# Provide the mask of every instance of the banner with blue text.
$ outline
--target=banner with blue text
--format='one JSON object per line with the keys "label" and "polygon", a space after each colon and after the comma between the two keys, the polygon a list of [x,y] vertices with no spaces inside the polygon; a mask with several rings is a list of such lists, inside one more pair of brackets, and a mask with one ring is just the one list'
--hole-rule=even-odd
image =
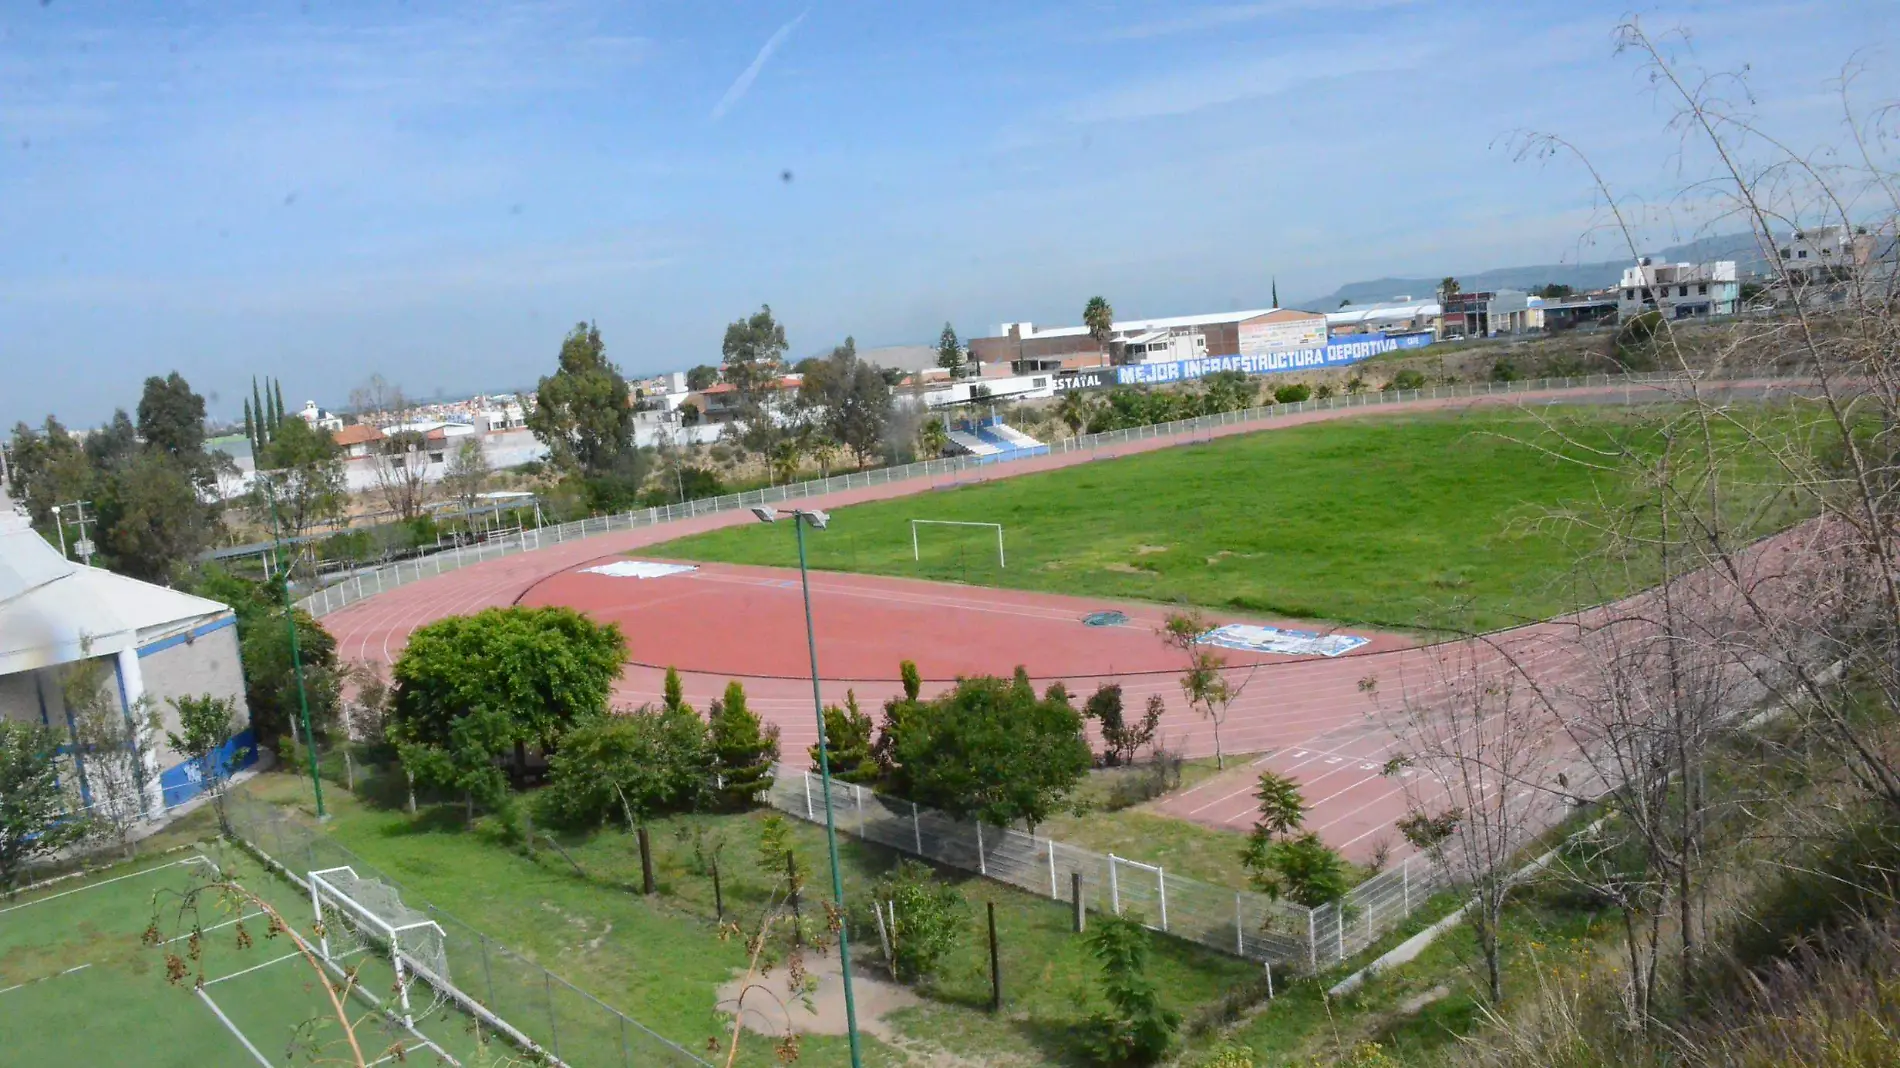
{"label": "banner with blue text", "polygon": [[1223,371],[1237,371],[1248,374],[1269,374],[1347,365],[1386,353],[1428,346],[1432,340],[1430,334],[1410,334],[1394,336],[1371,334],[1347,340],[1336,340],[1323,346],[1252,354],[1216,356],[1185,360],[1114,367],[1114,385],[1153,385],[1187,381]]}

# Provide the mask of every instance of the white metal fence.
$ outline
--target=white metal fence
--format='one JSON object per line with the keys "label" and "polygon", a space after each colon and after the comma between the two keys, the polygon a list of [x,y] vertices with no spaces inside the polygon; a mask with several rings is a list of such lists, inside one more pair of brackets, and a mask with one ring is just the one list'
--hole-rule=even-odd
{"label": "white metal fence", "polygon": [[[1412,856],[1352,889],[1342,903],[1311,909],[1249,890],[1218,886],[1169,872],[1163,867],[1085,849],[1016,830],[957,820],[943,813],[858,786],[832,782],[833,813],[840,832],[1072,904],[1078,873],[1084,907],[1132,917],[1150,928],[1244,958],[1316,970],[1345,961],[1391,930],[1446,883],[1436,866],[1423,856]],[[818,824],[824,821],[824,786],[818,775],[781,770],[766,798],[773,807]]]}
{"label": "white metal fence", "polygon": [[[639,509],[522,531],[507,537],[364,570],[306,596],[298,604],[318,617],[384,591],[487,560],[604,533],[848,490],[1024,462],[1043,455],[1039,450],[1033,456],[1013,454],[991,457],[964,456],[922,461],[653,508]],[[1089,452],[1135,440],[1192,436],[1224,426],[1277,420],[1309,412],[1389,405],[1416,401],[1569,389],[1629,387],[1685,380],[1668,372],[1624,375],[1598,375],[1510,382],[1440,386],[1427,389],[1348,394],[1293,404],[1272,405],[1072,438],[1050,444],[1049,454]]]}

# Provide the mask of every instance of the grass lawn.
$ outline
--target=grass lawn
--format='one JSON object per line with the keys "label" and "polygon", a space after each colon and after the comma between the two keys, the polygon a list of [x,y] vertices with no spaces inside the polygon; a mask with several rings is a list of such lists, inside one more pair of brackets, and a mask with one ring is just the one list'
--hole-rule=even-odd
{"label": "grass lawn", "polygon": [[[283,1059],[344,1063],[349,1046],[310,965],[282,934],[269,937],[263,914],[250,899],[205,893],[194,912],[180,909],[186,892],[219,879],[234,879],[276,909],[295,930],[310,935],[313,924],[308,897],[234,847],[210,840],[168,854],[147,856],[0,901],[0,1020],[7,1021],[0,1057],[7,1064],[196,1066],[250,1064]],[[498,1043],[484,1047],[468,1018],[452,1010],[431,1011],[421,987],[412,987],[413,1032],[375,1010],[391,997],[395,971],[380,957],[351,951],[342,932],[332,932],[332,950],[344,965],[358,969],[357,987],[348,1004],[357,1042],[368,1060],[392,1058],[437,1064],[424,1038],[466,1066],[490,1065],[512,1054]],[[178,983],[166,982],[166,955],[176,955],[188,970]],[[146,945],[142,935],[154,924],[159,945]],[[189,936],[195,925],[205,931],[196,951]]]}
{"label": "grass lawn", "polygon": [[[757,861],[759,832],[769,812],[671,817],[650,824],[659,893],[650,900],[637,893],[641,870],[634,839],[619,829],[557,836],[565,853],[544,847],[531,860],[490,821],[465,831],[458,806],[427,808],[416,817],[370,806],[341,790],[325,793],[331,813],[325,833],[403,883],[408,904],[432,903],[509,945],[680,1044],[701,1050],[723,1030],[715,1013],[716,989],[744,968],[742,940],[718,937],[711,870],[716,855],[725,909],[747,928],[754,923],[775,882]],[[975,876],[940,872],[963,892],[969,906],[967,935],[919,1005],[891,1012],[892,1040],[867,1039],[867,1064],[903,1065],[913,1053],[951,1063],[1080,1064],[1076,1029],[1101,1003],[1095,963],[1071,931],[1068,907]],[[1169,1004],[1190,1016],[1259,973],[1256,965],[1157,935],[1150,970]],[[865,889],[895,862],[895,853],[841,839],[847,899],[863,901]],[[826,894],[822,830],[786,816],[813,909]],[[981,932],[983,905],[997,903],[1006,1009],[999,1017],[988,1014],[988,963]],[[285,775],[261,776],[252,793],[290,806],[306,804],[307,782]],[[803,1041],[804,1064],[843,1063],[844,1039],[809,1035]],[[739,1062],[750,1065],[772,1064],[770,1040],[750,1035]],[[875,955],[876,935],[866,919],[851,930],[866,965]]]}
{"label": "grass lawn", "polygon": [[[1188,602],[1289,618],[1404,627],[1453,622],[1485,629],[1556,614],[1575,605],[1564,579],[1584,542],[1572,528],[1533,522],[1549,509],[1617,493],[1615,478],[1542,455],[1522,442],[1555,442],[1524,412],[1477,410],[1445,415],[1371,416],[1237,436],[1061,470],[839,509],[832,527],[808,543],[816,567],[1098,596]],[[754,523],[672,541],[641,551],[641,555],[795,567],[792,542]],[[1006,526],[1008,567],[998,569],[993,532],[974,528],[922,527],[922,562],[913,562],[909,521],[912,517],[1000,523]],[[1586,439],[1604,440],[1627,416],[1614,409],[1571,408],[1553,414]]]}

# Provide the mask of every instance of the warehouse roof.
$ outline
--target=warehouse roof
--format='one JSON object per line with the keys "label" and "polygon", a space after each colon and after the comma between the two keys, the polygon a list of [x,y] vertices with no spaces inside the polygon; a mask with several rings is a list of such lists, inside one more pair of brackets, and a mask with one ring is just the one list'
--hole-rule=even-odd
{"label": "warehouse roof", "polygon": [[231,611],[224,604],[66,560],[33,529],[9,499],[0,495],[0,676],[115,652],[190,631]]}
{"label": "warehouse roof", "polygon": [[[1118,320],[1112,323],[1112,331],[1118,334],[1167,330],[1175,328],[1235,323],[1288,309],[1270,308],[1253,309],[1180,316],[1131,320]],[[1027,339],[1088,335],[1089,331],[1086,326],[1062,327],[1038,329],[1031,323],[1003,324],[999,331],[999,335],[1007,335],[1012,326],[1022,327],[1022,338]],[[1298,316],[1311,313],[1293,312]]]}

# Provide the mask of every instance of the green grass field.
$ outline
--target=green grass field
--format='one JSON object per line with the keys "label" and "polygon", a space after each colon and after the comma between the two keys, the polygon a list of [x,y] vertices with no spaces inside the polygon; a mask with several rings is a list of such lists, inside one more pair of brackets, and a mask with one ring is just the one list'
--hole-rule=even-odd
{"label": "green grass field", "polygon": [[[411,905],[429,901],[516,948],[667,1037],[697,1051],[725,1030],[716,1008],[718,987],[744,971],[743,940],[718,937],[710,857],[718,855],[726,915],[754,923],[775,882],[756,861],[759,830],[768,812],[670,817],[650,824],[659,893],[650,899],[639,894],[640,862],[632,837],[617,828],[559,836],[565,855],[544,847],[531,860],[488,819],[472,831],[464,829],[459,805],[426,808],[417,816],[376,808],[340,790],[327,793],[331,817],[322,832],[399,880]],[[1081,1064],[1076,1029],[1102,1003],[1096,964],[1071,930],[1069,907],[967,873],[938,872],[967,897],[967,934],[920,1004],[895,1010],[886,1017],[893,1039],[866,1038],[866,1064],[886,1066],[923,1063]],[[1259,974],[1258,966],[1174,939],[1155,937],[1151,970],[1169,1005],[1190,1015]],[[865,888],[892,866],[896,854],[846,838],[840,840],[847,899],[863,900]],[[981,931],[984,904],[997,904],[1005,985],[1005,1013],[988,1014],[988,963]],[[813,901],[825,895],[822,829],[786,818]],[[288,805],[301,805],[308,796],[307,780],[271,774],[250,785],[256,795]],[[811,1035],[803,1039],[801,1063],[829,1065],[846,1062],[843,1038]],[[740,1064],[760,1067],[774,1063],[770,1041],[754,1034],[741,1046]]]}
{"label": "green grass field", "polygon": [[[1568,576],[1579,553],[1594,543],[1571,526],[1536,522],[1553,509],[1620,493],[1614,477],[1541,455],[1525,441],[1555,442],[1522,412],[1478,410],[1457,414],[1357,418],[1231,437],[1048,472],[842,508],[829,529],[807,540],[815,567],[1093,596],[1191,603],[1273,616],[1391,627],[1473,626],[1484,629],[1556,615],[1577,605]],[[637,555],[796,567],[792,538],[761,524],[745,524],[641,549]],[[1585,439],[1604,440],[1627,416],[1616,410],[1578,408],[1551,412]],[[993,530],[920,527],[921,562],[914,562],[909,520],[917,518],[1003,523],[1006,530],[1007,568],[998,568]]]}
{"label": "green grass field", "polygon": [[[233,879],[284,916],[294,930],[310,936],[314,926],[308,897],[237,849],[205,843],[158,858],[148,857],[0,902],[0,1019],[7,1021],[0,1059],[10,1064],[179,1066],[274,1064],[290,1060],[353,1063],[346,1036],[309,963],[286,934],[268,936],[266,915],[253,901],[213,892],[199,895],[195,910],[182,907],[190,890],[216,881]],[[330,940],[337,963],[357,976],[347,1009],[365,1062],[490,1065],[512,1054],[502,1044],[484,1042],[469,1017],[430,1002],[420,984],[411,986],[412,1029],[380,1010],[394,1007],[395,973],[386,959],[350,946],[340,930]],[[179,957],[188,971],[177,983],[167,982],[167,955]],[[203,930],[193,954],[193,928]]]}

